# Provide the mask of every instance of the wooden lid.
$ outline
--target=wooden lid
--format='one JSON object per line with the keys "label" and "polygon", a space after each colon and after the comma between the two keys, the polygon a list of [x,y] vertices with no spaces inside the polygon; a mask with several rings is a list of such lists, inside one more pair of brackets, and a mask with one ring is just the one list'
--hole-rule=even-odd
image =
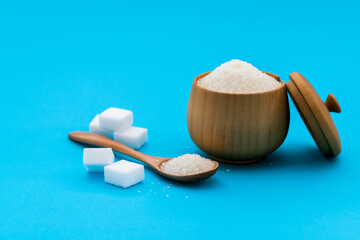
{"label": "wooden lid", "polygon": [[295,72],[289,75],[291,80],[286,85],[292,99],[302,118],[316,143],[319,148],[324,155],[329,157],[336,156],[341,153],[341,143],[339,134],[331,116],[329,112],[341,112],[340,106],[334,96],[330,92],[325,102],[323,102],[317,92],[306,78],[299,73]]}

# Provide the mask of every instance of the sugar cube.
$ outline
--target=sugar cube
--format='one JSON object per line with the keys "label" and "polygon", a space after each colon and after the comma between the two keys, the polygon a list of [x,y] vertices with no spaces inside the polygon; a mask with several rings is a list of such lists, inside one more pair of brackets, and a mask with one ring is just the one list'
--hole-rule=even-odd
{"label": "sugar cube", "polygon": [[105,129],[100,127],[99,122],[99,114],[95,116],[95,117],[91,122],[89,126],[89,130],[90,132],[98,134],[109,138],[113,138],[113,131]]}
{"label": "sugar cube", "polygon": [[85,148],[83,152],[83,163],[85,167],[88,172],[103,172],[104,170],[104,166],[114,163],[114,155],[111,148]]}
{"label": "sugar cube", "polygon": [[119,142],[132,148],[137,149],[139,148],[147,141],[148,137],[148,130],[144,128],[136,127],[131,127],[127,129],[128,130],[114,132],[114,140]]}
{"label": "sugar cube", "polygon": [[104,176],[105,182],[118,186],[125,188],[126,188],[135,184],[143,180],[144,180],[144,166],[140,164],[135,163],[124,160],[122,160],[107,166],[104,169]]}
{"label": "sugar cube", "polygon": [[111,107],[102,112],[99,117],[99,126],[102,128],[113,131],[123,131],[127,129],[132,126],[133,120],[133,115],[132,111],[117,108]]}

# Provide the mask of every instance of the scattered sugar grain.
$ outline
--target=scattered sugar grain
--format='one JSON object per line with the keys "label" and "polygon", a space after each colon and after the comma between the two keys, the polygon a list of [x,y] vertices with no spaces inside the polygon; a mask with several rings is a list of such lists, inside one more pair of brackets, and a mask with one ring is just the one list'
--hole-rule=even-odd
{"label": "scattered sugar grain", "polygon": [[278,88],[283,85],[281,83],[272,77],[262,72],[250,64],[246,62],[238,60],[232,60],[225,63],[218,67],[209,74],[198,81],[198,85],[206,89],[219,92],[230,93],[252,93],[268,91]]}
{"label": "scattered sugar grain", "polygon": [[171,159],[167,161],[162,164],[161,168],[164,172],[175,175],[184,175],[195,174],[205,172],[210,170],[214,168],[214,162],[206,158],[204,158],[197,154],[184,154],[184,155]]}

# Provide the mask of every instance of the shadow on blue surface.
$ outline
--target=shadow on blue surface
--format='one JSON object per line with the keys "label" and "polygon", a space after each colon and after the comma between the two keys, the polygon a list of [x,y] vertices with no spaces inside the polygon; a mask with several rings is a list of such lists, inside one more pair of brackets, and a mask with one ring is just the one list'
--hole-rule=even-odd
{"label": "shadow on blue surface", "polygon": [[103,181],[104,177],[104,174],[101,172],[90,172],[92,173],[88,173],[85,175],[86,181],[88,181],[90,183],[99,183],[99,181]]}
{"label": "shadow on blue surface", "polygon": [[291,151],[287,150],[288,151],[277,151],[269,155],[263,160],[259,162],[254,164],[244,165],[237,165],[221,164],[221,167],[224,168],[235,170],[257,171],[272,168],[270,169],[279,168],[311,168],[315,169],[320,168],[326,168],[332,166],[337,163],[337,158],[326,158],[319,150],[316,146],[307,146],[305,145]]}
{"label": "shadow on blue surface", "polygon": [[[302,145],[289,149],[280,149],[269,155],[263,160],[257,163],[248,165],[233,165],[221,163],[219,168],[218,173],[229,171],[233,173],[265,172],[287,169],[293,171],[301,171],[305,170],[309,171],[319,171],[334,167],[339,160],[336,158],[325,158],[315,145],[310,145],[302,144]],[[188,184],[174,181],[166,178],[154,173],[159,179],[162,179],[176,187],[189,187],[192,189],[209,189],[218,188],[221,182],[217,177],[213,177],[204,181]],[[98,184],[99,182],[103,182],[103,173],[91,173],[86,175],[86,181],[90,183]],[[115,161],[123,159],[134,162],[140,163],[142,162],[117,152],[113,152],[116,158]],[[193,153],[199,154],[205,157],[209,157],[204,152],[199,149],[195,149]],[[79,143],[73,143],[81,148],[86,147],[92,147],[88,145]],[[153,170],[145,164],[144,167],[152,172]]]}

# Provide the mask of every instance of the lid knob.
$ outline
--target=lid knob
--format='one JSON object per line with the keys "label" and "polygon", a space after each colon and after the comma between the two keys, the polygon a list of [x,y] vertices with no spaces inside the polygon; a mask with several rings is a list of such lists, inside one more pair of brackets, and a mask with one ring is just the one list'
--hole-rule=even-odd
{"label": "lid knob", "polygon": [[341,112],[341,110],[340,106],[338,102],[334,96],[334,95],[330,93],[327,98],[325,102],[325,104],[330,112],[334,112],[339,113]]}

